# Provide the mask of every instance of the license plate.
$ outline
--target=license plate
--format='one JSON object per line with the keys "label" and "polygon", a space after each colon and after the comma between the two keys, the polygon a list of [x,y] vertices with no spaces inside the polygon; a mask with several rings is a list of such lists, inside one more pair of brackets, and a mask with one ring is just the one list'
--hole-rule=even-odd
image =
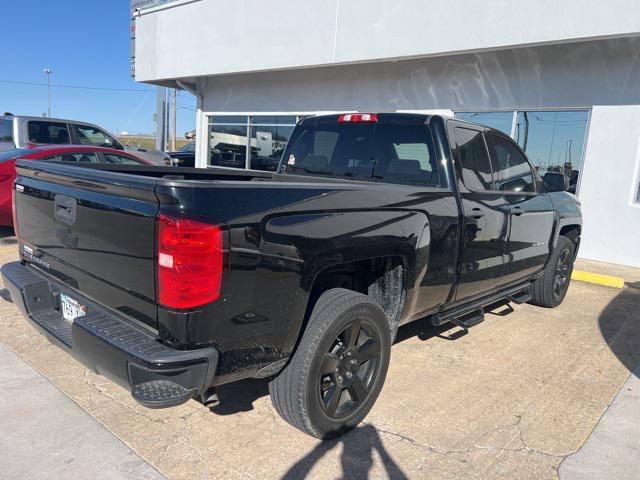
{"label": "license plate", "polygon": [[82,305],[74,299],[64,294],[60,294],[61,306],[62,313],[65,320],[72,323],[75,319],[86,315],[87,311],[87,307],[84,305]]}

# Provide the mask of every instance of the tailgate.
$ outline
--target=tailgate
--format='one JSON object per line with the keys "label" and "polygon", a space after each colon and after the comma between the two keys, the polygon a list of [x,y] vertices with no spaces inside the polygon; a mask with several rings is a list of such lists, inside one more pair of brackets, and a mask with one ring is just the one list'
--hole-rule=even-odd
{"label": "tailgate", "polygon": [[153,328],[157,328],[157,314],[155,284],[155,219],[158,209],[154,178],[51,163],[22,161],[17,163],[16,192],[16,204],[21,258],[101,304],[121,312]]}

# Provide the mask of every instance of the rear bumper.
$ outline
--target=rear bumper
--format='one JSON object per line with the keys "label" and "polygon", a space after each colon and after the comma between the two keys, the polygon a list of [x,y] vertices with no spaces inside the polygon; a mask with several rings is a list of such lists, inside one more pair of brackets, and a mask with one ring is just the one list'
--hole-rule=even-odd
{"label": "rear bumper", "polygon": [[[3,279],[12,301],[29,321],[55,344],[70,354],[90,369],[109,378],[132,392],[132,396],[140,403],[151,408],[164,408],[178,405],[198,395],[203,395],[212,384],[218,361],[218,352],[212,347],[187,351],[173,349],[159,342],[156,336],[115,313],[50,279],[18,261],[3,265],[1,271]],[[60,310],[60,292],[68,295],[87,307],[87,314],[70,322],[64,319]]]}

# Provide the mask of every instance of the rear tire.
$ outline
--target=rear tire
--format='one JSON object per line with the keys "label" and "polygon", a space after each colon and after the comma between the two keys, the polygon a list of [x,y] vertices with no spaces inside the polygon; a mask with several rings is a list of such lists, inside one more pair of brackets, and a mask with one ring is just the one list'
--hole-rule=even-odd
{"label": "rear tire", "polygon": [[322,294],[315,305],[301,340],[289,363],[281,373],[269,383],[269,392],[276,411],[291,425],[312,436],[323,439],[338,436],[357,426],[370,411],[382,388],[389,364],[391,340],[389,325],[383,310],[364,295],[347,289],[335,288]]}
{"label": "rear tire", "polygon": [[552,253],[542,276],[535,281],[532,287],[532,299],[529,303],[542,307],[553,308],[561,304],[568,290],[573,269],[574,257],[574,244],[570,239],[564,236],[559,236],[556,246]]}

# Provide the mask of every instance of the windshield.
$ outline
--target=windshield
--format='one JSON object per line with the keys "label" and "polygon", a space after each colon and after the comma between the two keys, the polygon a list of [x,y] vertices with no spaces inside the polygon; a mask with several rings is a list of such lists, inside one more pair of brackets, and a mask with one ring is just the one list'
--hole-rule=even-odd
{"label": "windshield", "polygon": [[5,142],[13,142],[13,124],[12,120],[4,119],[0,119],[0,141]]}
{"label": "windshield", "polygon": [[294,174],[304,174],[401,183],[418,183],[432,185],[439,185],[439,177],[432,138],[428,127],[422,124],[366,123],[342,123],[325,121],[316,125],[312,123],[297,128],[282,159],[281,171]]}

